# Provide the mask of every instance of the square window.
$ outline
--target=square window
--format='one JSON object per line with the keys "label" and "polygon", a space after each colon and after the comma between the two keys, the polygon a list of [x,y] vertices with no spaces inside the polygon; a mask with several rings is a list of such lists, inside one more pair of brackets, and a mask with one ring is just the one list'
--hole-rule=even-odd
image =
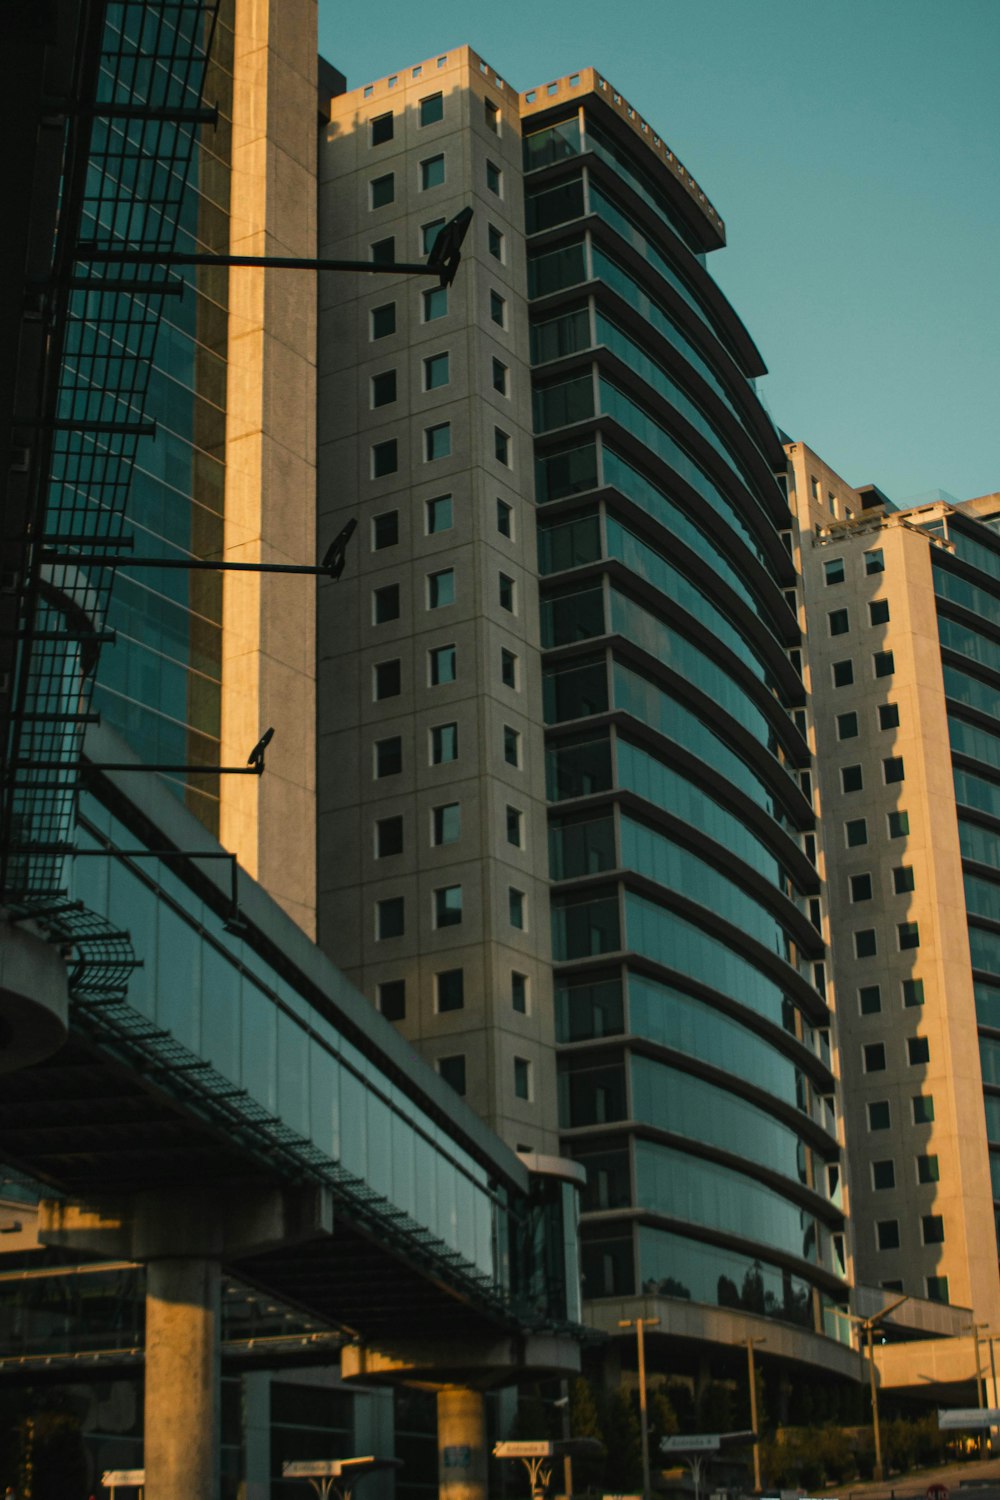
{"label": "square window", "polygon": [[439,846],[453,844],[459,840],[461,832],[461,804],[456,802],[432,808],[432,845]]}
{"label": "square window", "polygon": [[508,843],[516,847],[522,847],[523,827],[523,814],[517,809],[508,805],[506,809],[506,838]]}
{"label": "square window", "polygon": [[442,764],[457,761],[458,751],[458,723],[447,723],[431,727],[430,732],[430,764]]}
{"label": "square window", "polygon": [[402,740],[400,736],[393,736],[374,742],[375,779],[379,779],[402,773]]}
{"label": "square window", "polygon": [[451,644],[431,649],[428,653],[429,675],[429,685],[439,685],[451,683],[456,680],[457,668],[457,656],[455,644]]}
{"label": "square window", "polygon": [[453,569],[446,569],[428,575],[426,580],[427,586],[427,608],[431,610],[451,605],[455,602],[455,575]]}
{"label": "square window", "polygon": [[832,671],[834,687],[842,687],[853,684],[854,678],[852,659],[845,659],[832,664]]}
{"label": "square window", "polygon": [[394,200],[394,173],[389,173],[372,180],[370,184],[370,203],[372,210],[391,204]]}
{"label": "square window", "polygon": [[423,387],[426,392],[443,387],[449,383],[449,355],[446,351],[423,359]]}
{"label": "square window", "polygon": [[499,136],[500,130],[500,108],[492,99],[484,98],[484,115],[486,127]]}
{"label": "square window", "polygon": [[504,235],[495,225],[488,224],[488,248],[490,255],[502,263],[504,259]]}
{"label": "square window", "polygon": [[860,1013],[864,1015],[880,1013],[881,1009],[881,1001],[880,986],[876,984],[863,987],[859,989],[859,1003]]}
{"label": "square window", "polygon": [[889,604],[887,600],[876,600],[870,602],[868,607],[869,611],[870,625],[875,626],[889,622],[890,616]]}
{"label": "square window", "polygon": [[924,980],[916,978],[902,980],[902,989],[904,1007],[915,1007],[924,1005]]}
{"label": "square window", "polygon": [[878,711],[879,729],[886,730],[898,727],[900,721],[898,704],[879,704]]}
{"label": "square window", "polygon": [[868,1044],[863,1047],[863,1067],[865,1073],[880,1072],[886,1070],[886,1057],[885,1044],[880,1042]]}
{"label": "square window", "polygon": [[391,439],[372,445],[371,450],[371,478],[385,477],[398,471],[398,447],[396,439]]}
{"label": "square window", "polygon": [[926,1280],[926,1299],[947,1305],[949,1301],[949,1285],[947,1276],[928,1276]]}
{"label": "square window", "polygon": [[526,1014],[528,1009],[528,976],[513,970],[511,976],[511,991],[512,1007],[514,1011],[520,1014]]}
{"label": "square window", "polygon": [[394,510],[374,516],[372,523],[372,550],[378,551],[396,545],[399,539],[398,524],[398,511]]}
{"label": "square window", "polygon": [[529,1060],[523,1058],[515,1057],[513,1061],[514,1075],[514,1092],[516,1097],[528,1101],[531,1097],[531,1065]]}
{"label": "square window", "polygon": [[873,549],[865,552],[864,557],[864,562],[866,575],[878,574],[884,571],[884,557],[882,549]]}
{"label": "square window", "polygon": [[511,887],[508,893],[509,924],[516,929],[523,930],[525,925],[525,897],[523,892]]}
{"label": "square window", "polygon": [[872,880],[869,872],[850,876],[850,897],[852,902],[863,902],[872,899]]}
{"label": "square window", "polygon": [[399,618],[400,612],[400,592],[398,584],[390,584],[373,590],[372,597],[372,611],[373,623],[377,625],[393,621]]}
{"label": "square window", "polygon": [[917,922],[900,922],[897,931],[900,936],[900,952],[905,954],[908,948],[921,948],[921,924]]}
{"label": "square window", "polygon": [[895,838],[909,835],[908,812],[904,810],[891,811],[887,816],[888,837]]}
{"label": "square window", "polygon": [[508,378],[509,374],[508,367],[501,361],[493,356],[492,363],[492,383],[493,389],[504,396],[508,396]]}
{"label": "square window", "polygon": [[490,290],[490,319],[498,326],[502,328],[506,327],[506,299],[494,289]]}
{"label": "square window", "polygon": [[845,562],[843,558],[838,558],[824,563],[824,570],[825,582],[827,586],[842,583],[845,578]]}
{"label": "square window", "polygon": [[464,1055],[459,1054],[439,1058],[437,1062],[437,1070],[442,1079],[460,1096],[464,1096],[466,1092],[466,1068]]}
{"label": "square window", "polygon": [[434,891],[434,926],[440,928],[462,924],[462,888],[459,884],[438,889]]}
{"label": "square window", "polygon": [[421,247],[423,254],[430,255],[438,234],[447,221],[442,217],[421,225]]}
{"label": "square window", "polygon": [[521,737],[520,732],[508,725],[503,725],[504,759],[506,763],[516,767],[520,766],[520,743]]}
{"label": "square window", "polygon": [[892,650],[873,653],[874,674],[876,678],[884,678],[894,674],[894,658]]}
{"label": "square window", "polygon": [[372,376],[370,381],[371,407],[376,408],[393,403],[397,397],[397,391],[396,370],[392,369]]}
{"label": "square window", "polygon": [[376,940],[384,940],[403,935],[405,930],[404,914],[405,906],[403,897],[394,897],[381,900],[376,903]]}
{"label": "square window", "polygon": [[891,1114],[889,1100],[869,1102],[867,1107],[868,1121],[868,1127],[870,1131],[877,1131],[889,1129],[891,1125]]}
{"label": "square window", "polygon": [[912,867],[900,866],[894,868],[892,872],[895,893],[899,894],[914,891],[914,873]]}
{"label": "square window", "polygon": [[516,655],[505,648],[501,648],[501,680],[504,685],[516,690],[517,686],[517,675],[518,659]]}
{"label": "square window", "polygon": [[509,468],[511,464],[511,442],[510,435],[497,427],[494,431],[496,460]]}
{"label": "square window", "polygon": [[841,767],[841,779],[843,792],[852,793],[863,789],[863,782],[862,767],[858,764]]}
{"label": "square window", "polygon": [[443,93],[439,92],[423,98],[419,101],[419,123],[421,127],[440,121],[443,117],[444,112],[443,99]]}
{"label": "square window", "polygon": [[393,140],[394,129],[393,122],[394,118],[391,111],[370,119],[370,142],[373,147]]}
{"label": "square window", "polygon": [[460,968],[440,972],[435,975],[436,1008],[439,1014],[464,1008],[464,971]]}
{"label": "square window", "polygon": [[515,612],[515,581],[504,573],[499,573],[499,603],[501,608],[509,612]]}
{"label": "square window", "polygon": [[386,1019],[395,1022],[404,1020],[406,1011],[405,1004],[405,980],[397,979],[380,983],[377,988],[377,997],[378,1009]]}
{"label": "square window", "polygon": [[433,461],[442,459],[451,455],[451,423],[441,423],[426,429],[424,433],[425,461]]}
{"label": "square window", "polygon": [[370,247],[370,258],[373,263],[381,265],[389,265],[395,262],[395,236],[388,236],[372,243]]}
{"label": "square window", "polygon": [[379,662],[375,664],[373,673],[375,701],[379,701],[400,695],[401,689],[401,663],[399,658]]}
{"label": "square window", "polygon": [[375,850],[377,859],[399,854],[403,851],[403,816],[395,816],[378,820],[375,825]]}
{"label": "square window", "polygon": [[451,495],[444,495],[431,498],[426,501],[425,508],[427,534],[436,534],[452,529],[453,523],[453,499]]}
{"label": "square window", "polygon": [[856,958],[874,957],[877,952],[876,932],[873,928],[854,931],[854,942]]}
{"label": "square window", "polygon": [[485,168],[486,184],[488,189],[498,196],[502,195],[502,173],[500,168],[496,164],[487,159]]}
{"label": "square window", "polygon": [[888,785],[900,783],[905,780],[904,762],[902,757],[895,756],[883,758],[883,765],[884,783]]}
{"label": "square window", "polygon": [[508,539],[512,538],[512,507],[503,500],[498,498],[496,503],[497,507],[497,532]]}
{"label": "square window", "polygon": [[394,301],[371,309],[370,313],[371,339],[375,340],[393,334],[396,329],[396,305]]}
{"label": "square window", "polygon": [[849,617],[847,609],[839,609],[828,614],[829,634],[835,637],[849,632]]}
{"label": "square window", "polygon": [[907,1040],[907,1056],[909,1065],[916,1066],[927,1064],[929,1060],[929,1040],[925,1037],[912,1037]]}
{"label": "square window", "polygon": [[845,824],[846,842],[848,847],[857,847],[866,845],[868,841],[867,830],[867,822],[865,818],[850,820]]}
{"label": "square window", "polygon": [[422,292],[422,318],[425,323],[436,320],[446,315],[448,311],[448,288],[438,286]]}
{"label": "square window", "polygon": [[930,1214],[921,1216],[922,1243],[926,1245],[943,1243],[945,1238],[944,1232],[943,1219],[942,1215]]}
{"label": "square window", "polygon": [[821,497],[820,485],[818,481],[814,476],[810,476],[810,492],[813,500],[819,501]]}
{"label": "square window", "polygon": [[924,1154],[916,1156],[917,1178],[919,1184],[937,1183],[940,1179],[938,1155],[934,1154]]}
{"label": "square window", "polygon": [[838,739],[842,740],[858,736],[858,716],[856,712],[852,711],[837,716],[836,722]]}
{"label": "square window", "polygon": [[933,1096],[929,1095],[912,1096],[912,1116],[914,1125],[933,1123],[935,1117]]}
{"label": "square window", "polygon": [[891,1158],[887,1160],[875,1161],[871,1163],[872,1186],[877,1191],[888,1190],[895,1187],[895,1179],[894,1162]]}
{"label": "square window", "polygon": [[445,181],[445,158],[442,153],[420,161],[420,172],[421,190],[427,190],[442,185]]}
{"label": "square window", "polygon": [[889,1250],[898,1249],[900,1245],[899,1226],[897,1220],[879,1221],[876,1225],[877,1245],[879,1250]]}

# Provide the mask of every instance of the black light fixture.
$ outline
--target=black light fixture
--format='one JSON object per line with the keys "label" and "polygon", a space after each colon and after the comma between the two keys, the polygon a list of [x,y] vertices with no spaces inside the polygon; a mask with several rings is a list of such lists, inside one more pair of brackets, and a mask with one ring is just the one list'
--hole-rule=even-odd
{"label": "black light fixture", "polygon": [[356,518],[351,517],[326,551],[320,565],[320,571],[335,581],[339,579],[345,566],[347,545],[357,526]]}
{"label": "black light fixture", "polygon": [[265,767],[265,752],[275,733],[273,726],[267,728],[251,752],[246,764],[253,768],[258,775],[262,775]]}
{"label": "black light fixture", "polygon": [[453,283],[461,258],[460,251],[473,216],[472,207],[465,207],[441,228],[436,235],[428,256],[427,267],[439,273],[441,286],[449,286]]}

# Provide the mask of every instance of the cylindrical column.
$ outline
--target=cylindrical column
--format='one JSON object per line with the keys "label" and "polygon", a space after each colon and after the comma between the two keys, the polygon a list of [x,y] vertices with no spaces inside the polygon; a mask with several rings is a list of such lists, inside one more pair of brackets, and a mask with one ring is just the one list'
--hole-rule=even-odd
{"label": "cylindrical column", "polygon": [[487,1471],[485,1401],[482,1393],[464,1387],[450,1386],[437,1391],[439,1475],[439,1500],[487,1500]]}
{"label": "cylindrical column", "polygon": [[218,1261],[206,1258],[157,1258],[147,1263],[144,1437],[145,1500],[217,1500],[219,1481],[219,1333],[220,1271]]}

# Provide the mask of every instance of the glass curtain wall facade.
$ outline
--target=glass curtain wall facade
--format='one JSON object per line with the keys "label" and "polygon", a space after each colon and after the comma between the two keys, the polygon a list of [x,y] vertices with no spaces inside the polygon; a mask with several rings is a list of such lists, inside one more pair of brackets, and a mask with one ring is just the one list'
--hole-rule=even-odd
{"label": "glass curtain wall facade", "polygon": [[[135,557],[216,558],[222,555],[226,427],[228,269],[205,266],[173,274],[184,278],[184,295],[163,297],[154,362],[149,371],[148,404],[157,417],[156,434],[139,439],[129,495],[129,517]],[[95,706],[144,760],[165,764],[220,764],[222,574],[145,568],[130,571],[126,565],[116,570],[107,625],[116,632],[115,644],[102,652],[94,693]],[[120,28],[122,48],[144,45],[143,27],[201,27],[208,56],[202,95],[208,105],[218,106],[218,124],[199,127],[180,205],[177,250],[228,253],[233,83],[233,0],[219,0],[218,13],[193,6],[156,16],[140,7],[111,5],[108,25]],[[212,832],[218,833],[218,776],[198,775],[169,782]],[[129,239],[143,249],[156,228],[137,222]],[[134,128],[126,121],[110,121],[105,128],[124,134]]]}
{"label": "glass curtain wall facade", "polygon": [[843,1204],[807,747],[786,496],[782,448],[753,390],[760,356],[705,269],[705,253],[723,243],[718,222],[600,92],[579,93],[522,120],[533,380],[556,1012],[563,1149],[589,1169],[582,1227],[585,1298],[654,1294],[752,1311],[846,1338],[834,1305],[846,1302]]}
{"label": "glass curtain wall facade", "polygon": [[951,550],[935,547],[931,553],[955,795],[984,1094],[985,1115],[995,1223],[1000,1243],[1000,521],[975,522],[951,511],[946,522]]}

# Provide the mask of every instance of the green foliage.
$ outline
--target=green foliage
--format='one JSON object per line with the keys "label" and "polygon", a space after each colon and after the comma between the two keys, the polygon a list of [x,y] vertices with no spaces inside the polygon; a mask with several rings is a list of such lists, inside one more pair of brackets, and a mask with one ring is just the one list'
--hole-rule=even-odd
{"label": "green foliage", "polygon": [[680,1432],[688,1435],[696,1430],[696,1411],[693,1395],[689,1385],[681,1381],[669,1381],[659,1387],[660,1392],[668,1399],[677,1417]]}
{"label": "green foliage", "polygon": [[676,1435],[680,1430],[679,1418],[668,1391],[669,1387],[662,1386],[652,1394],[649,1404],[649,1420],[657,1442],[660,1437]]}
{"label": "green foliage", "polygon": [[[570,1389],[570,1432],[573,1437],[593,1438],[604,1445],[605,1439],[593,1388],[588,1380],[581,1377],[574,1381]],[[581,1456],[573,1459],[573,1472],[574,1490],[580,1492],[592,1489],[603,1489],[606,1453],[593,1456]]]}
{"label": "green foliage", "polygon": [[17,1490],[20,1500],[85,1500],[87,1489],[87,1460],[79,1421],[71,1412],[42,1411],[23,1418],[19,1424],[19,1476]]}
{"label": "green foliage", "polygon": [[721,1433],[735,1430],[733,1392],[730,1386],[721,1382],[710,1382],[704,1388],[698,1401],[697,1414],[698,1431],[710,1433]]}
{"label": "green foliage", "polygon": [[605,1490],[614,1493],[633,1493],[642,1489],[643,1471],[640,1424],[635,1402],[626,1391],[620,1389],[611,1393],[607,1400],[603,1414],[603,1427],[608,1456],[605,1468]]}

